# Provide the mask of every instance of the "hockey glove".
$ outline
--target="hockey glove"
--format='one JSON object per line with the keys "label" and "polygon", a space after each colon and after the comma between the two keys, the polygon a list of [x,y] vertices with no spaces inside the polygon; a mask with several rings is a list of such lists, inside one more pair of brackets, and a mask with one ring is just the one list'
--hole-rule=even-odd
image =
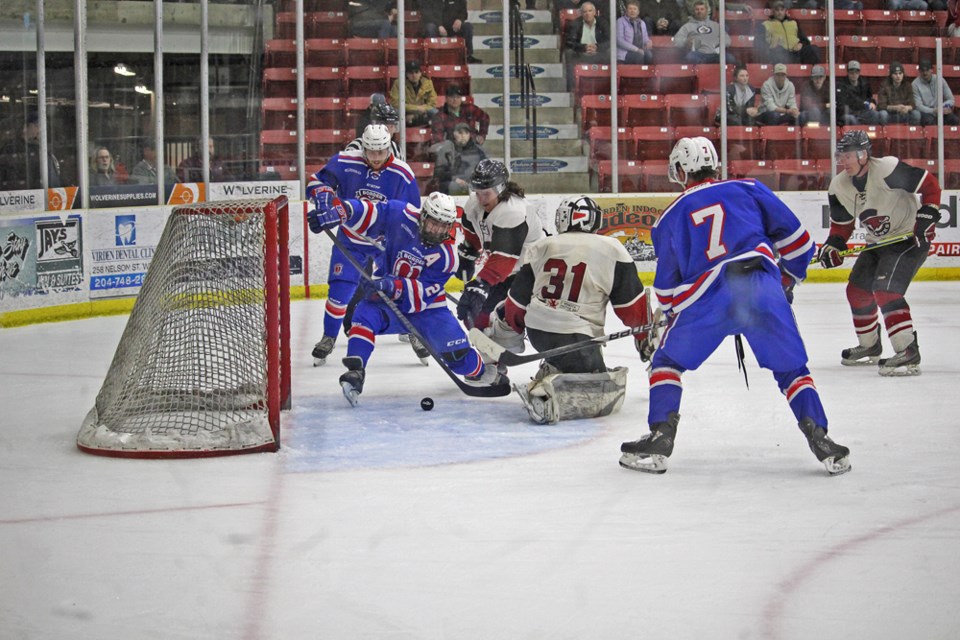
{"label": "hockey glove", "polygon": [[315,193],[313,198],[315,206],[314,210],[308,213],[308,222],[310,230],[314,233],[321,233],[323,230],[333,228],[340,224],[346,217],[346,211],[338,198],[331,191],[319,191]]}
{"label": "hockey glove", "polygon": [[635,334],[635,347],[640,356],[641,361],[645,362],[649,362],[656,349],[656,345],[649,332],[643,332]]}
{"label": "hockey glove", "polygon": [[466,282],[470,281],[474,275],[476,259],[479,255],[472,245],[466,242],[461,242],[458,247],[459,265],[456,275],[461,281]]}
{"label": "hockey glove", "polygon": [[393,278],[382,278],[371,281],[364,281],[364,289],[368,294],[369,298],[375,300],[379,298],[378,292],[383,292],[386,296],[392,300],[397,300],[403,292],[402,280]]}
{"label": "hockey glove", "polygon": [[939,220],[940,216],[940,210],[931,205],[924,205],[917,211],[914,232],[914,240],[917,247],[928,253],[936,233],[936,224]]}
{"label": "hockey glove", "polygon": [[482,280],[478,279],[474,279],[467,284],[457,306],[457,317],[462,321],[472,326],[475,318],[479,315],[489,294],[490,286]]}
{"label": "hockey glove", "polygon": [[847,250],[847,246],[844,240],[839,236],[831,235],[821,247],[817,258],[821,265],[826,269],[833,268],[839,266],[843,263],[844,258],[839,252]]}
{"label": "hockey glove", "polygon": [[797,283],[797,281],[789,274],[781,269],[781,282],[782,288],[788,303],[792,305],[794,298],[794,289]]}

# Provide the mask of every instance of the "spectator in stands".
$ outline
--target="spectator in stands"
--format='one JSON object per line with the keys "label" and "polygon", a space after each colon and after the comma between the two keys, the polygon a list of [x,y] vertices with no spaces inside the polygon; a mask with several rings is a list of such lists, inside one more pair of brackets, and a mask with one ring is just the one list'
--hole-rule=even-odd
{"label": "spectator in stands", "polygon": [[757,103],[759,96],[759,92],[749,84],[749,73],[746,66],[740,64],[734,69],[732,82],[726,87],[727,126],[751,126],[755,123],[755,119],[760,112]]}
{"label": "spectator in stands", "polygon": [[627,0],[625,7],[625,14],[616,21],[617,33],[616,45],[617,49],[617,60],[627,64],[651,64],[653,60],[652,43],[648,35],[646,23],[640,17],[640,0]]}
{"label": "spectator in stands", "polygon": [[[942,110],[944,125],[955,125],[960,124],[960,119],[955,112],[954,103],[954,96],[947,82],[933,73],[932,64],[929,60],[924,59],[919,62],[919,75],[912,83],[915,107],[921,114],[921,125],[937,125],[938,111]],[[937,100],[937,87],[939,83],[942,87],[943,104],[938,107]]]}
{"label": "spectator in stands", "polygon": [[350,34],[355,38],[397,38],[397,3],[392,0],[363,0],[359,2],[351,2],[350,21]]}
{"label": "spectator in stands", "polygon": [[948,0],[947,5],[947,12],[948,16],[946,29],[948,37],[960,37],[960,0]]}
{"label": "spectator in stands", "polygon": [[812,46],[809,39],[803,32],[797,21],[787,16],[786,10],[783,0],[775,0],[771,5],[771,13],[767,20],[760,23],[756,37],[756,45],[759,52],[767,57],[767,61],[775,63],[785,63],[816,64],[820,62],[819,50]]}
{"label": "spectator in stands", "polygon": [[439,109],[433,120],[432,126],[433,142],[439,143],[445,140],[452,140],[455,127],[459,124],[465,124],[470,128],[472,141],[482,146],[488,133],[490,119],[488,114],[482,109],[473,104],[465,103],[461,87],[456,84],[449,84],[446,90],[446,97],[444,106]]}
{"label": "spectator in stands", "polygon": [[861,69],[859,61],[853,60],[847,64],[847,77],[837,79],[836,85],[837,97],[837,110],[838,124],[851,125],[863,124],[868,125],[880,124],[880,118],[869,82],[861,76]]}
{"label": "spectator in stands", "polygon": [[473,36],[473,25],[468,20],[467,4],[465,0],[420,0],[421,19],[426,37],[461,37],[465,43],[468,63],[480,63],[481,61],[474,57]]}
{"label": "spectator in stands", "polygon": [[834,4],[834,10],[862,10],[864,7],[863,2],[859,0],[836,0]]}
{"label": "spectator in stands", "polygon": [[125,170],[119,170],[109,149],[104,146],[98,146],[95,150],[91,158],[90,186],[102,186],[124,184],[127,180],[127,174]]}
{"label": "spectator in stands", "polygon": [[[22,127],[13,127],[12,131],[0,142],[0,191],[39,189],[43,187],[41,179],[41,161],[39,141],[39,116],[37,111],[32,110],[27,113],[26,119]],[[48,178],[48,186],[53,188],[62,186],[59,160],[48,150],[47,164]],[[48,136],[48,148],[52,145]]]}
{"label": "spectator in stands", "polygon": [[[186,158],[178,165],[177,176],[180,182],[189,183],[196,183],[203,182],[203,176],[201,150],[204,143],[203,139],[199,138],[195,142],[192,155]],[[209,172],[210,182],[225,182],[230,181],[234,178],[226,169],[223,163],[216,155],[216,146],[212,137],[207,140],[209,155]]]}
{"label": "spectator in stands", "polygon": [[609,61],[610,37],[607,20],[597,20],[597,8],[593,2],[586,1],[581,3],[581,17],[571,22],[567,28],[564,54],[566,63],[568,90],[572,90],[574,82],[573,67],[578,64],[602,64]]}
{"label": "spectator in stands", "polygon": [[[406,63],[404,83],[406,88],[406,126],[414,126],[429,125],[437,112],[436,102],[437,96],[433,83],[429,78],[423,76],[419,61],[410,61]],[[391,89],[390,102],[395,108],[399,109],[400,79],[396,79]]]}
{"label": "spectator in stands", "polygon": [[797,104],[795,86],[788,78],[786,64],[779,63],[774,66],[774,74],[764,82],[761,88],[761,99],[760,114],[756,117],[759,124],[766,125],[796,125],[800,114]]}
{"label": "spectator in stands", "polygon": [[680,27],[682,20],[680,8],[675,0],[640,0],[640,14],[646,22],[649,35],[674,35]]}
{"label": "spectator in stands", "polygon": [[802,84],[800,92],[800,124],[805,125],[809,123],[814,123],[825,126],[829,123],[829,110],[830,106],[829,85],[826,81],[825,70],[823,66],[817,65],[812,68],[811,76]]}
{"label": "spectator in stands", "polygon": [[[678,0],[681,10],[681,25],[695,16],[695,5],[697,0]],[[728,2],[725,9],[729,13],[741,13],[752,14],[753,9],[749,4]],[[719,19],[719,0],[708,0],[708,18],[712,17],[715,21]]]}
{"label": "spectator in stands", "polygon": [[453,195],[468,195],[470,191],[470,178],[479,162],[487,157],[485,152],[472,139],[473,131],[467,123],[461,122],[454,126],[452,140],[445,140],[434,148],[437,158],[435,166],[435,176],[439,184],[438,188],[441,192]]}
{"label": "spectator in stands", "polygon": [[929,2],[926,0],[887,0],[887,8],[894,11],[905,10],[931,11],[936,10],[944,10],[947,6],[939,0],[932,0]]}
{"label": "spectator in stands", "polygon": [[[151,138],[147,138],[142,144],[142,159],[132,170],[130,176],[130,182],[140,184],[157,184],[158,173],[156,165],[156,142]],[[164,184],[170,184],[178,182],[175,172],[170,166],[164,166]]]}
{"label": "spectator in stands", "polygon": [[877,106],[880,114],[881,124],[898,123],[917,125],[921,123],[921,113],[916,110],[913,89],[910,83],[905,81],[905,74],[903,65],[897,61],[890,64],[890,73],[878,92]]}
{"label": "spectator in stands", "polygon": [[[710,9],[707,0],[694,0],[693,15],[678,31],[673,38],[674,46],[682,48],[687,48],[688,52],[685,57],[687,61],[693,64],[715,63],[719,62],[720,36],[721,31],[719,23],[709,19]],[[736,59],[727,51],[727,63],[736,65]],[[724,34],[726,46],[730,46],[730,38],[729,34]]]}

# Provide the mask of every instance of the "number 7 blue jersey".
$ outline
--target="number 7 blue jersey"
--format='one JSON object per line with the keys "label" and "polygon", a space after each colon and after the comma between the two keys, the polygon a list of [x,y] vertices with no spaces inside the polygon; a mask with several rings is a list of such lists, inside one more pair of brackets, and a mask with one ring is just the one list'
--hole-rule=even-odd
{"label": "number 7 blue jersey", "polygon": [[769,270],[778,273],[778,255],[781,268],[799,281],[805,280],[807,267],[816,246],[796,215],[764,185],[751,179],[723,181],[707,181],[687,189],[661,215],[651,232],[658,263],[654,283],[654,290],[664,311],[676,313],[695,303],[723,274],[723,268],[730,262],[761,258]]}

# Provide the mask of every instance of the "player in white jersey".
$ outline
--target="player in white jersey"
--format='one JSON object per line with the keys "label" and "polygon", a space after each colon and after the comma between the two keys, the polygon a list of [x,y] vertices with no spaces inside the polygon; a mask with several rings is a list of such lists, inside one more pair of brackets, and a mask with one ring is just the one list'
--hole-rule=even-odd
{"label": "player in white jersey", "polygon": [[[465,205],[462,223],[464,239],[459,248],[462,269],[457,273],[466,284],[457,308],[457,315],[469,328],[477,327],[501,344],[515,351],[523,351],[523,338],[515,334],[503,320],[502,312],[492,313],[506,297],[514,276],[519,269],[525,248],[545,236],[541,222],[534,209],[525,201],[523,188],[509,180],[508,170],[502,162],[486,159],[478,164],[471,178],[471,193]],[[474,278],[474,264],[479,259],[485,260]]]}
{"label": "player in white jersey", "polygon": [[[544,238],[528,246],[524,261],[512,283],[505,305],[505,320],[521,335],[525,330],[533,348],[542,351],[599,337],[604,333],[607,304],[612,304],[616,314],[627,326],[634,328],[650,324],[649,301],[632,259],[622,244],[614,238],[597,234],[603,223],[603,214],[596,202],[589,197],[582,196],[561,202],[556,214],[557,235]],[[599,343],[579,350],[546,358],[532,384],[515,387],[532,419],[539,423],[554,423],[561,419],[596,417],[610,414],[622,405],[627,368],[606,369]]]}
{"label": "player in white jersey", "polygon": [[[837,165],[843,169],[831,182],[828,193],[831,224],[828,237],[817,257],[825,269],[842,265],[844,250],[858,220],[865,230],[867,246],[892,237],[912,233],[909,239],[860,253],[851,271],[846,292],[859,345],[842,351],[840,363],[850,366],[878,363],[880,375],[919,375],[920,352],[909,306],[904,296],[910,284],[929,253],[939,219],[941,188],[936,178],[927,171],[907,164],[894,157],[871,158],[869,137],[862,130],[845,133],[837,146]],[[895,353],[894,357],[882,359],[880,313]]]}

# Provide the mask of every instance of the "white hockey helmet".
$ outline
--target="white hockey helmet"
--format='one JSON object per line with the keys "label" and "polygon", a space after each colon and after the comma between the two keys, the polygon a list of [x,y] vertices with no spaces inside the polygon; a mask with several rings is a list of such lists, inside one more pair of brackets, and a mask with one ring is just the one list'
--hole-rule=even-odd
{"label": "white hockey helmet", "polygon": [[555,219],[557,232],[561,234],[570,231],[579,231],[587,233],[595,233],[601,228],[603,220],[603,214],[599,206],[592,198],[582,195],[577,197],[564,199],[557,209]]}
{"label": "white hockey helmet", "polygon": [[380,151],[390,149],[391,143],[391,135],[385,124],[371,124],[366,126],[361,137],[362,146],[365,151]]}
{"label": "white hockey helmet", "polygon": [[704,170],[711,170],[715,171],[720,167],[717,153],[712,142],[706,137],[699,136],[691,138],[684,137],[679,140],[672,151],[669,158],[668,176],[669,180],[682,186],[686,186],[688,175]]}
{"label": "white hockey helmet", "polygon": [[427,245],[437,245],[450,238],[450,232],[456,223],[458,218],[457,206],[453,198],[449,195],[435,191],[426,196],[422,202],[419,221],[418,225],[422,242]]}

